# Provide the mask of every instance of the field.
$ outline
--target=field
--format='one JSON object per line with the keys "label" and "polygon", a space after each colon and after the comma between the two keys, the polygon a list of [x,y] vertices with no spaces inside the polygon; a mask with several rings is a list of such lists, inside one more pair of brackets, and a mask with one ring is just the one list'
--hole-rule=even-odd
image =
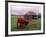
{"label": "field", "polygon": [[[24,32],[26,29],[26,31],[31,30],[29,31],[34,30],[40,30],[41,28],[41,18],[39,18],[35,20],[32,20],[32,25],[28,25],[24,28]],[[18,17],[16,16],[11,16],[11,31],[19,31],[19,29],[17,29],[17,27],[16,22]]]}

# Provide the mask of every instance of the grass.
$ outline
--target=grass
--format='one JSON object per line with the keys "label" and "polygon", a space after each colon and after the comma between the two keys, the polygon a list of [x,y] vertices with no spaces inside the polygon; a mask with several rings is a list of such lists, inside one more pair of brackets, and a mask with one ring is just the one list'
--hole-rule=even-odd
{"label": "grass", "polygon": [[[28,25],[24,28],[24,32],[26,29],[27,31],[30,30],[40,30],[41,28],[41,19],[39,18],[35,20],[32,20],[32,25]],[[19,29],[17,29],[17,27],[16,22],[18,17],[16,16],[11,16],[11,31],[19,31]]]}

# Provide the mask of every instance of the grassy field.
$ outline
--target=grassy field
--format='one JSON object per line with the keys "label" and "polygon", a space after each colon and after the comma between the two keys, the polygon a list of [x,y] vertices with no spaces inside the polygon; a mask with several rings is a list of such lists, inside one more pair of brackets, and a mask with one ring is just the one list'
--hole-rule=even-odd
{"label": "grassy field", "polygon": [[[26,29],[27,31],[30,30],[30,31],[33,30],[40,30],[41,28],[41,19],[39,18],[35,20],[32,20],[32,25],[28,25],[24,28],[24,32]],[[19,29],[17,29],[16,20],[17,22],[17,16],[11,16],[11,31],[19,31]]]}

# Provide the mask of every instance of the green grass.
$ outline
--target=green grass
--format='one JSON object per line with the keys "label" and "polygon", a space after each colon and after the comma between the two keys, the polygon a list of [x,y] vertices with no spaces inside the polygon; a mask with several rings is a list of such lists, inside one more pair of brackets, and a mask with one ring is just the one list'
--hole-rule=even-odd
{"label": "green grass", "polygon": [[[31,30],[40,30],[41,28],[41,18],[39,18],[35,20],[32,20],[32,25],[27,25],[24,29],[24,30],[28,30],[26,31]],[[11,31],[19,31],[19,29],[17,29],[17,27],[16,22],[18,17],[16,16],[11,16]]]}

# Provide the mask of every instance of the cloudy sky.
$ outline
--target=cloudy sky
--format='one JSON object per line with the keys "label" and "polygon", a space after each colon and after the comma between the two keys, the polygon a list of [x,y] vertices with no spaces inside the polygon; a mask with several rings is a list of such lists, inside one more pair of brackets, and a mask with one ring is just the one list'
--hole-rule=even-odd
{"label": "cloudy sky", "polygon": [[14,15],[23,15],[27,13],[29,12],[27,11],[35,12],[37,14],[41,13],[42,7],[41,5],[37,5],[39,6],[35,5],[35,7],[33,4],[32,6],[27,4],[21,4],[23,5],[18,4],[16,5],[10,5],[11,7],[10,6],[11,12],[11,14]]}

